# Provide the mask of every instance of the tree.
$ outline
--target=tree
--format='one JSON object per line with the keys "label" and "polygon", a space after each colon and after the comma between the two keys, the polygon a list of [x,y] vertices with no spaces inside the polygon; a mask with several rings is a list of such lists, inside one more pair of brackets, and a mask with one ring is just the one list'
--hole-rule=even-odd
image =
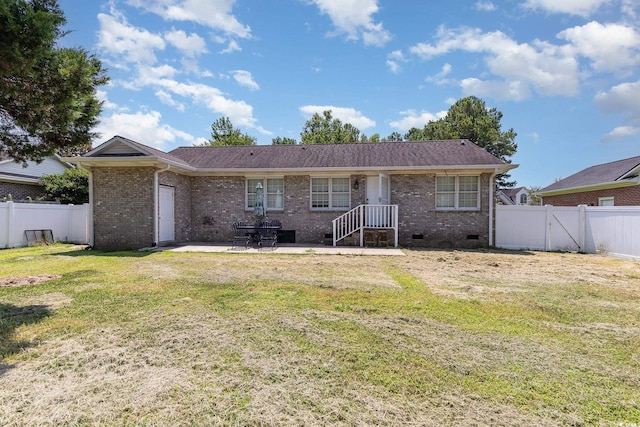
{"label": "tree", "polygon": [[97,123],[102,104],[96,97],[96,87],[107,83],[108,79],[100,61],[81,48],[60,48],[56,46],[57,40],[67,34],[61,29],[66,20],[56,0],[1,0],[0,5],[0,121],[0,151],[23,163],[29,160],[40,161],[45,157],[59,151],[90,144],[96,134],[91,131]]}
{"label": "tree", "polygon": [[80,204],[89,202],[88,178],[90,174],[85,169],[77,168],[69,168],[62,174],[43,175],[40,179],[40,184],[44,187],[46,194],[45,198],[48,200],[56,200],[64,204]]}
{"label": "tree", "polygon": [[277,137],[272,139],[272,145],[296,145],[297,143],[296,139],[285,137]]}
{"label": "tree", "polygon": [[301,134],[301,144],[324,144],[351,143],[359,141],[360,130],[349,123],[344,124],[337,118],[334,119],[330,110],[323,112],[322,116],[316,112],[306,123]]}
{"label": "tree", "polygon": [[237,129],[234,129],[229,117],[222,117],[214,121],[211,127],[212,131],[210,141],[202,145],[219,146],[233,146],[256,145],[256,138],[244,133]]}
{"label": "tree", "polygon": [[[407,140],[432,140],[455,139],[467,139],[507,163],[511,162],[510,157],[515,154],[517,147],[515,140],[517,133],[511,128],[506,131],[502,131],[501,126],[502,113],[495,108],[488,109],[484,101],[474,96],[470,96],[456,101],[450,108],[444,118],[427,123],[421,131],[415,128],[411,129],[405,136]],[[514,187],[515,182],[506,181],[510,176],[507,172],[496,176],[497,185],[502,188]]]}
{"label": "tree", "polygon": [[403,140],[403,136],[398,132],[393,131],[389,136],[387,136],[384,140],[384,141],[391,142],[402,142]]}

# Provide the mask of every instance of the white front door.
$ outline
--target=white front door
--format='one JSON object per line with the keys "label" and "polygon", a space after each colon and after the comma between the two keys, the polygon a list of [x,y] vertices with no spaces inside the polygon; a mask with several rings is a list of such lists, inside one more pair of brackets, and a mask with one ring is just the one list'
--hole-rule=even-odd
{"label": "white front door", "polygon": [[[381,173],[377,175],[367,176],[366,187],[366,193],[367,197],[366,204],[371,205],[386,205],[390,204],[390,179],[388,175]],[[366,225],[372,227],[377,227],[388,223],[388,209],[384,208],[367,207],[366,212]]]}
{"label": "white front door", "polygon": [[159,224],[159,242],[165,242],[172,241],[175,239],[174,230],[175,225],[174,220],[174,188],[160,185],[159,188],[159,216],[158,220]]}
{"label": "white front door", "polygon": [[371,205],[388,204],[390,203],[390,179],[388,175],[381,173],[377,175],[367,176],[366,189],[367,198],[366,203]]}

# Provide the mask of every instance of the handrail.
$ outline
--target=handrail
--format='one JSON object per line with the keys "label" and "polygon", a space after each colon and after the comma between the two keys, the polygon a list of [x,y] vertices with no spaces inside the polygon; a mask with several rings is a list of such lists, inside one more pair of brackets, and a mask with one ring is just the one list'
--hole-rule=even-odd
{"label": "handrail", "polygon": [[[332,221],[333,235],[333,246],[336,246],[337,242],[365,228],[380,229],[393,229],[395,232],[395,247],[398,243],[398,205],[370,205],[360,205],[341,215]],[[359,245],[363,246],[362,232]]]}

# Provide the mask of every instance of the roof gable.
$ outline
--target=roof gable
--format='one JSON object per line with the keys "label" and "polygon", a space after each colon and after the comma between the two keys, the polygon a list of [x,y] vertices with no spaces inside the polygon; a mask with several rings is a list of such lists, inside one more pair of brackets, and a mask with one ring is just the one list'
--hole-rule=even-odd
{"label": "roof gable", "polygon": [[84,158],[107,158],[111,159],[116,158],[151,158],[163,160],[167,162],[175,163],[182,166],[188,166],[184,161],[162,151],[120,136],[114,136],[114,137],[90,151],[82,156]]}

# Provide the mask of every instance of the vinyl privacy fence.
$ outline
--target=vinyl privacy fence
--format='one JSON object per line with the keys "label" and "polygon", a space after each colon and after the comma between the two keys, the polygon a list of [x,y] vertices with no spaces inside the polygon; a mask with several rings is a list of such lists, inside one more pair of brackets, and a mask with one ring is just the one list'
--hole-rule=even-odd
{"label": "vinyl privacy fence", "polygon": [[587,253],[600,253],[623,257],[640,259],[640,207],[590,207],[586,206],[570,207],[538,206],[507,206],[499,205],[496,209],[496,247],[510,249],[526,249],[552,251],[577,251]]}
{"label": "vinyl privacy fence", "polygon": [[90,243],[90,227],[89,204],[79,205],[67,205],[5,202],[1,202],[0,207],[0,248],[8,248],[26,246],[27,242],[25,235],[25,230],[37,230],[50,229],[53,233],[54,240],[82,244]]}

